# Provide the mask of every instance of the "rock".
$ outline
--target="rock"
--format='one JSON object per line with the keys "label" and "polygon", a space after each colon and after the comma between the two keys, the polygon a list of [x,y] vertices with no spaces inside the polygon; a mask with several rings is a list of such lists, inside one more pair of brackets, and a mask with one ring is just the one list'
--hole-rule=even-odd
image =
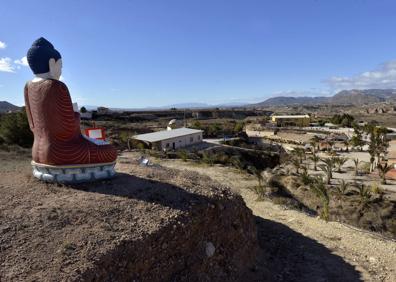
{"label": "rock", "polygon": [[211,257],[213,256],[215,252],[215,248],[212,242],[206,242],[205,250],[206,252],[207,257]]}

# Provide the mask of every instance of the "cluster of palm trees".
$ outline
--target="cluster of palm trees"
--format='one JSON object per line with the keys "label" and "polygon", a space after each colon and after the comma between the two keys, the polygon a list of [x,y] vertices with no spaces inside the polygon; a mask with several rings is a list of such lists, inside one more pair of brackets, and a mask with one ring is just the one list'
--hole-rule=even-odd
{"label": "cluster of palm trees", "polygon": [[[331,180],[333,177],[333,173],[335,170],[339,173],[342,173],[342,168],[344,164],[349,160],[345,157],[332,156],[328,158],[320,158],[316,151],[316,147],[311,144],[312,148],[312,154],[309,158],[313,164],[313,169],[317,172],[318,168],[324,172],[326,177],[326,184],[330,184]],[[304,160],[306,160],[306,153],[304,149],[300,148],[295,148],[292,152],[291,164],[295,167],[297,174],[300,174],[300,169],[307,170],[307,168],[304,163]]]}

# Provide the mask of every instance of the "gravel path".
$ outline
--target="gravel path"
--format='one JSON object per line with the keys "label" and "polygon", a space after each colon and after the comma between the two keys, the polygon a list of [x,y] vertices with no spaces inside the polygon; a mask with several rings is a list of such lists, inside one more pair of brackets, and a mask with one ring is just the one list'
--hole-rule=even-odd
{"label": "gravel path", "polygon": [[[282,276],[273,277],[266,273],[267,276],[278,281],[341,281],[356,281],[360,280],[369,281],[396,281],[396,242],[383,239],[377,235],[335,222],[326,222],[315,217],[310,216],[295,210],[291,210],[267,201],[257,201],[257,197],[248,187],[257,183],[255,178],[231,168],[217,166],[209,167],[179,160],[156,160],[163,166],[189,170],[210,176],[211,178],[229,186],[240,193],[248,206],[257,217],[257,221],[262,221],[267,233],[269,228],[279,237],[288,233],[287,239],[274,238],[267,234],[262,246],[266,247],[274,241],[275,246],[270,246],[271,253],[287,246],[287,251],[278,252],[278,256],[271,259],[283,264]],[[301,266],[301,259],[311,263]],[[318,265],[312,266],[313,262],[321,261]],[[337,273],[342,275],[342,278],[338,277]],[[301,249],[297,246],[300,242]],[[278,257],[282,254],[286,257]],[[305,252],[300,250],[305,248]]]}

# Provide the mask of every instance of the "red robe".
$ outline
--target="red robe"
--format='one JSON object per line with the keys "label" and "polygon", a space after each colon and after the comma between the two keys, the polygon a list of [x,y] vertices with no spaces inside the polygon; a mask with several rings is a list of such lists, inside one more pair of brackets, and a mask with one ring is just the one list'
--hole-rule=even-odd
{"label": "red robe", "polygon": [[34,142],[32,150],[32,156],[34,161],[41,164],[56,165],[91,164],[112,162],[116,160],[117,154],[115,148],[111,145],[97,145],[90,142],[81,135],[80,122],[79,114],[74,112],[69,92],[67,86],[63,83],[57,80],[51,79],[47,79],[36,82],[28,82],[25,87],[24,91],[26,110],[30,127],[34,135]]}

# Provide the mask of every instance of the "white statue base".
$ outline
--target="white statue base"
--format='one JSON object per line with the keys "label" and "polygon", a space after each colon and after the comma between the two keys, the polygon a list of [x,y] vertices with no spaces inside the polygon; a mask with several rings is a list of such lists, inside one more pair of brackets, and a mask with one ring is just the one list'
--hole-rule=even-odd
{"label": "white statue base", "polygon": [[111,163],[94,164],[82,165],[70,165],[58,166],[41,164],[33,161],[30,163],[32,164],[33,172],[34,177],[46,182],[51,182],[67,184],[75,184],[87,182],[91,182],[99,180],[109,179],[115,176],[115,169],[114,171],[115,162]]}

